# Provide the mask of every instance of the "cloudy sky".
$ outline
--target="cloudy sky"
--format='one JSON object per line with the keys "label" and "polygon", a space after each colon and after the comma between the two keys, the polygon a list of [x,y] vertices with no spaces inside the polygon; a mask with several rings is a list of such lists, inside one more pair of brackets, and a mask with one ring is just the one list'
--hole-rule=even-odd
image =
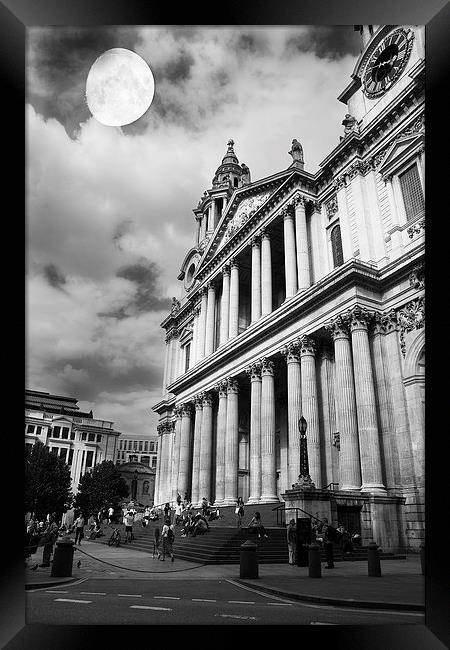
{"label": "cloudy sky", "polygon": [[[316,172],[322,159],[338,144],[346,107],[335,98],[347,86],[360,49],[359,34],[349,27],[198,27],[148,28],[141,26],[114,28],[29,28],[27,50],[27,370],[27,388],[77,397],[83,410],[93,409],[94,416],[114,421],[115,428],[125,433],[156,433],[157,416],[150,409],[161,398],[164,352],[164,330],[159,326],[169,309],[172,296],[181,297],[181,283],[176,279],[186,252],[193,246],[196,230],[193,209],[208,187],[232,137],[239,162],[249,165],[253,181],[287,168],[293,162],[288,153],[293,137],[303,144],[306,171]],[[143,117],[123,129],[104,126],[91,115],[85,100],[85,83],[91,65],[107,48],[126,47],[141,55],[154,72],[155,99]]]}

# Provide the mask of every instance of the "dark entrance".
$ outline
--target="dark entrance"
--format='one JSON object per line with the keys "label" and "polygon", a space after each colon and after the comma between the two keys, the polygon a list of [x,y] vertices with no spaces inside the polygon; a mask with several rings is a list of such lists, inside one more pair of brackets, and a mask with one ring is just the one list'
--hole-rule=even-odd
{"label": "dark entrance", "polygon": [[361,534],[361,506],[337,506],[338,525],[343,525],[346,530],[352,534],[356,533]]}

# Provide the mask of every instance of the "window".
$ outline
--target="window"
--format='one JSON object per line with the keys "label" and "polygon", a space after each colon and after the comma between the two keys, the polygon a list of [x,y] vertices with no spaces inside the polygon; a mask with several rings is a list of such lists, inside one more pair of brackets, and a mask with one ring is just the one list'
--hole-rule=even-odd
{"label": "window", "polygon": [[136,451],[137,451],[137,441],[135,441],[137,440],[133,441],[133,450]]}
{"label": "window", "polygon": [[65,462],[66,462],[66,458],[68,450],[67,448],[61,448],[60,451],[59,455],[61,459]]}
{"label": "window", "polygon": [[158,457],[154,456],[153,455],[151,464],[152,468],[156,468],[157,462],[157,458]]}
{"label": "window", "polygon": [[91,433],[89,433],[88,436],[88,441],[90,442],[94,442],[95,440],[95,434]]}
{"label": "window", "polygon": [[102,437],[99,433],[96,438],[97,443],[100,443],[102,441]]}
{"label": "window", "polygon": [[57,447],[52,447],[51,449],[51,453],[56,454],[54,455],[58,455],[59,448]]}
{"label": "window", "polygon": [[93,454],[94,454],[93,450],[89,450],[87,453],[86,458],[86,467],[92,467],[93,463]]}
{"label": "window", "polygon": [[148,441],[145,441],[144,444],[144,451],[147,452],[148,452]]}
{"label": "window", "polygon": [[156,440],[155,445],[155,451],[158,451],[158,443]]}
{"label": "window", "polygon": [[150,457],[145,455],[144,454],[141,458],[140,462],[146,465],[149,465],[150,463]]}
{"label": "window", "polygon": [[53,432],[52,437],[55,438],[60,438],[60,434],[61,428],[60,426],[56,426],[54,427],[53,428]]}
{"label": "window", "polygon": [[418,216],[423,214],[425,206],[423,193],[417,166],[415,163],[413,166],[399,176],[400,185],[403,197],[407,221],[411,220]]}
{"label": "window", "polygon": [[75,439],[75,431],[73,430],[71,430],[70,435],[70,439],[73,440]]}
{"label": "window", "polygon": [[42,427],[41,426],[37,426],[36,429],[36,435],[41,435],[42,429]]}
{"label": "window", "polygon": [[67,463],[69,466],[72,465],[73,459],[73,455],[74,451],[75,450],[71,449],[69,451]]}
{"label": "window", "polygon": [[143,446],[143,442],[141,441],[139,441],[139,446],[138,450],[141,452],[142,452]]}
{"label": "window", "polygon": [[190,343],[185,346],[185,367],[184,371],[187,372],[189,368],[190,360],[190,351],[191,345]]}
{"label": "window", "polygon": [[237,187],[238,185],[238,178],[234,178],[234,187]]}
{"label": "window", "polygon": [[334,268],[335,268],[343,264],[344,261],[343,257],[343,253],[341,236],[340,225],[338,224],[332,228],[330,235],[332,251]]}
{"label": "window", "polygon": [[154,443],[152,442],[150,442],[149,451],[152,452],[154,451]]}
{"label": "window", "polygon": [[82,432],[84,433],[81,433],[81,440],[84,441],[85,441],[87,437],[87,433],[86,432]]}
{"label": "window", "polygon": [[123,448],[123,440],[120,440],[119,443],[119,450],[122,450]]}
{"label": "window", "polygon": [[64,439],[68,439],[69,437],[69,428],[67,427],[63,427],[62,429],[61,438]]}
{"label": "window", "polygon": [[35,430],[35,425],[28,425],[27,428],[27,433],[32,434],[34,434]]}

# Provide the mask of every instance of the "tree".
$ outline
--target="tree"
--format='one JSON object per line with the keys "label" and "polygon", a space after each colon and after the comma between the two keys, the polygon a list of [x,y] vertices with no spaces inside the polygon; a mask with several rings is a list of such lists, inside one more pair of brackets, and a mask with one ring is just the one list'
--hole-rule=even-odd
{"label": "tree", "polygon": [[56,513],[58,518],[71,506],[72,500],[70,469],[63,460],[53,453],[39,440],[30,448],[26,447],[25,460],[25,512],[33,512],[40,518],[45,517],[47,513]]}
{"label": "tree", "polygon": [[104,461],[94,467],[91,471],[86,473],[81,477],[78,488],[78,492],[75,499],[75,507],[86,513],[96,513],[102,508],[110,504],[114,506],[129,495],[129,489],[125,481],[117,468],[112,461]]}

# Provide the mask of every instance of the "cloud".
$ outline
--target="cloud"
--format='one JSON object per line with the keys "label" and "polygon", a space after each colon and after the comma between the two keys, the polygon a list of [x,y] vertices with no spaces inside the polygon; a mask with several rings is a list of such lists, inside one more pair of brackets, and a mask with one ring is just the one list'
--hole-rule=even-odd
{"label": "cloud", "polygon": [[56,288],[62,289],[66,282],[66,278],[58,268],[54,264],[50,263],[45,266],[43,270],[45,279],[46,278],[50,285]]}

